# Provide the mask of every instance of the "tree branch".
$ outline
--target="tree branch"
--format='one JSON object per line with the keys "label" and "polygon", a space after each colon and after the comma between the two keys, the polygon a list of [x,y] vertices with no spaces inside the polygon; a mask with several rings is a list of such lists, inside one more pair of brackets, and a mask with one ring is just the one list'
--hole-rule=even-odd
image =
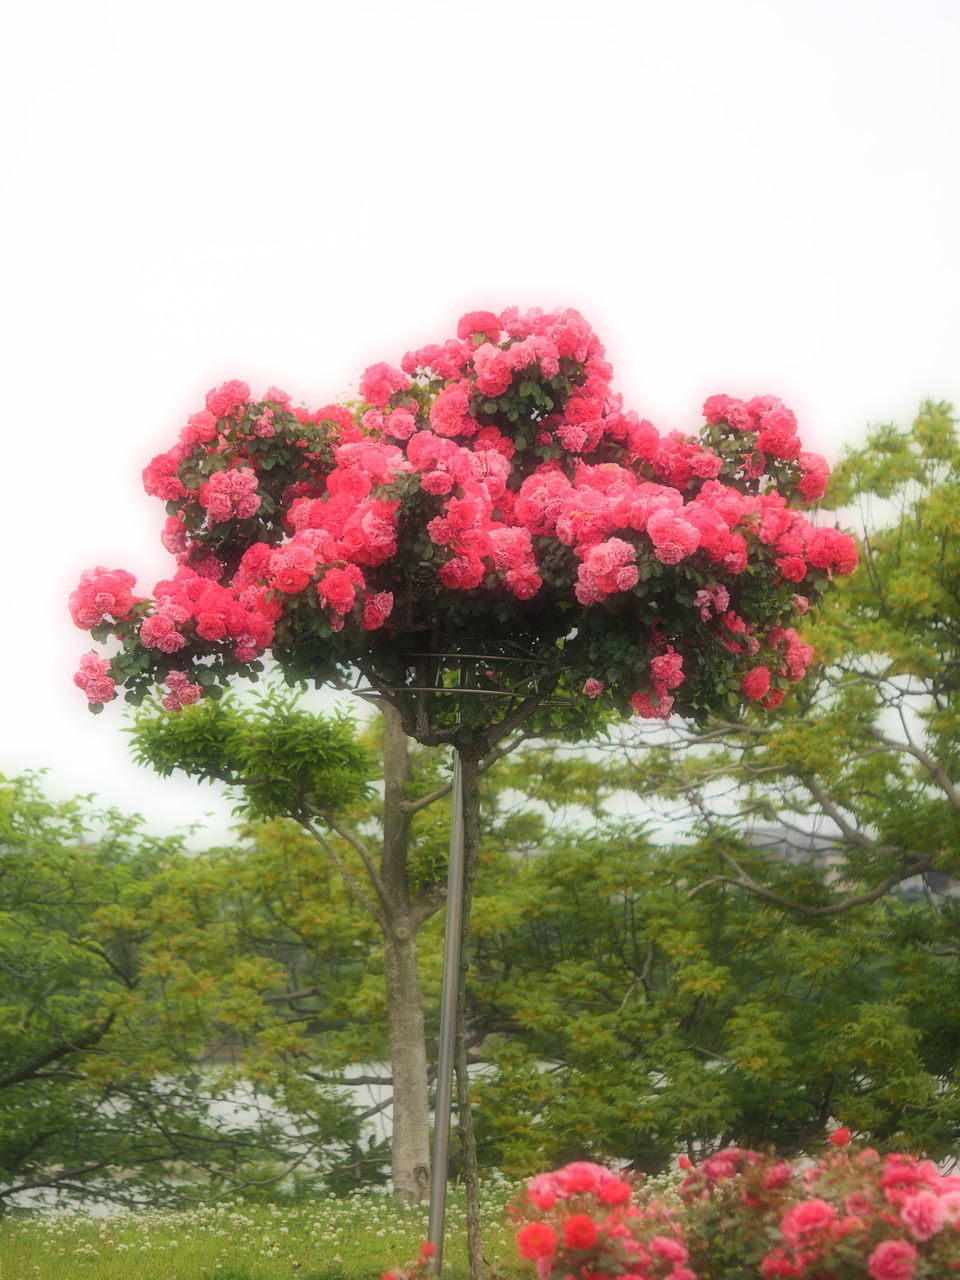
{"label": "tree branch", "polygon": [[876,850],[876,843],[857,828],[851,825],[841,810],[832,799],[822,784],[810,775],[798,772],[796,776],[817,802],[823,811],[835,824],[847,843],[869,850]]}
{"label": "tree branch", "polygon": [[960,813],[960,793],[941,764],[927,752],[913,742],[900,742],[890,738],[874,727],[870,727],[865,730],[870,736],[890,749],[907,753],[921,763],[931,777],[941,789],[953,808]]}
{"label": "tree branch", "polygon": [[846,898],[826,906],[814,907],[794,901],[754,881],[727,852],[723,851],[721,855],[736,871],[736,877],[718,875],[701,882],[688,891],[687,896],[691,897],[716,884],[727,884],[747,891],[789,911],[793,911],[811,918],[820,918],[842,913],[877,900],[885,895],[891,888],[905,880],[934,870],[934,857],[927,856],[911,864],[900,871],[889,875],[873,889]]}
{"label": "tree branch", "polygon": [[[400,808],[404,813],[415,814],[448,795],[452,789],[452,779],[427,794],[414,800],[402,801]],[[494,749],[479,762],[479,771],[482,775],[501,759],[516,749],[522,742],[530,739],[535,734],[526,732],[520,734],[501,746]]]}
{"label": "tree branch", "polygon": [[[296,821],[320,844],[353,894],[382,928],[387,928],[383,912],[369,897],[324,834],[306,817],[301,815]],[[375,879],[374,886],[380,896],[382,889],[374,868]],[[326,821],[326,816],[316,809],[317,816]]]}
{"label": "tree branch", "polygon": [[92,1029],[84,1035],[75,1038],[72,1043],[61,1044],[36,1058],[32,1063],[4,1077],[0,1077],[0,1090],[16,1085],[34,1077],[37,1073],[50,1064],[74,1053],[81,1052],[96,1045],[109,1030],[116,1018],[116,1014],[112,1013],[97,1027]]}

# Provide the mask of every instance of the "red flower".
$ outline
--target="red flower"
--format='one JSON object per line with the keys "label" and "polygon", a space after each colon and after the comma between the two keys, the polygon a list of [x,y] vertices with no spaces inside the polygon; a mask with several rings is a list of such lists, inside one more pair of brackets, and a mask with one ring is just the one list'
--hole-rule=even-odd
{"label": "red flower", "polygon": [[851,1131],[845,1127],[839,1127],[830,1133],[827,1140],[834,1146],[841,1147],[849,1144],[851,1137]]}
{"label": "red flower", "polygon": [[630,1184],[620,1179],[613,1179],[602,1184],[598,1193],[598,1198],[603,1204],[617,1206],[625,1204],[630,1200],[633,1190]]}
{"label": "red flower", "polygon": [[517,1247],[521,1257],[532,1260],[549,1257],[554,1251],[557,1241],[557,1234],[547,1223],[531,1222],[522,1227],[517,1233]]}
{"label": "red flower", "polygon": [[597,1226],[593,1219],[587,1214],[574,1214],[564,1220],[564,1237],[566,1245],[570,1248],[581,1250],[590,1249],[595,1245],[599,1234]]}

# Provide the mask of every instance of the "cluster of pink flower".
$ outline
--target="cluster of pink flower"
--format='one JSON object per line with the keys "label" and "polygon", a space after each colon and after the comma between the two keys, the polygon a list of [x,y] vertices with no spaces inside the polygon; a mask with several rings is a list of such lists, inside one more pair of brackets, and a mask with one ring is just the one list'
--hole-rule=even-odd
{"label": "cluster of pink flower", "polygon": [[170,671],[167,676],[165,682],[168,693],[162,700],[163,707],[170,711],[178,711],[186,706],[195,704],[202,695],[202,687],[198,684],[190,682],[186,674],[179,671]]}
{"label": "cluster of pink flower", "polygon": [[181,567],[172,579],[158,583],[154,590],[154,612],[144,619],[140,629],[140,638],[143,644],[169,654],[180,650],[187,642],[181,630],[189,623],[200,640],[228,646],[234,658],[241,662],[250,662],[269,645],[273,637],[274,625],[281,613],[280,605],[270,598],[262,586],[234,584],[227,588],[186,567]]}
{"label": "cluster of pink flower", "polygon": [[79,585],[69,598],[69,605],[71,616],[76,626],[86,630],[91,630],[96,627],[108,616],[118,620],[126,618],[139,600],[133,593],[135,579],[133,575],[123,570],[110,571],[101,566],[83,572]]}
{"label": "cluster of pink flower", "polygon": [[258,486],[257,476],[251,468],[242,466],[226,471],[214,473],[209,480],[201,484],[199,490],[199,501],[206,511],[208,520],[211,524],[224,522],[233,518],[244,519],[254,516],[262,501],[256,491]]}
{"label": "cluster of pink flower", "polygon": [[633,1186],[601,1165],[578,1161],[552,1173],[532,1178],[510,1211],[516,1219],[525,1219],[516,1234],[517,1247],[521,1258],[535,1262],[540,1280],[555,1276],[569,1276],[576,1280],[625,1275],[638,1280],[698,1280],[694,1272],[686,1265],[689,1257],[678,1215],[666,1205],[653,1203],[642,1206],[632,1202]]}
{"label": "cluster of pink flower", "polygon": [[652,687],[652,697],[647,693],[640,691],[633,694],[630,700],[631,706],[640,717],[645,719],[658,718],[667,719],[672,712],[674,697],[667,691],[677,688],[683,683],[684,675],[682,658],[671,646],[667,646],[666,651],[650,661],[650,675]]}
{"label": "cluster of pink flower", "polygon": [[784,1276],[805,1280],[841,1272],[865,1280],[912,1280],[913,1276],[943,1274],[960,1268],[960,1177],[941,1175],[931,1161],[896,1152],[883,1157],[870,1147],[854,1155],[845,1150],[851,1134],[840,1128],[829,1137],[836,1150],[811,1166],[797,1168],[784,1161],[734,1147],[718,1153],[690,1171],[680,1189],[695,1221],[697,1209],[719,1198],[745,1233],[752,1221],[757,1242],[767,1234],[779,1239],[762,1254],[761,1272],[769,1280]]}
{"label": "cluster of pink flower", "polygon": [[[831,528],[816,528],[786,501],[791,490],[809,502],[822,494],[829,468],[821,457],[801,451],[793,415],[773,396],[744,401],[714,395],[705,406],[706,427],[700,437],[661,434],[622,405],[598,339],[578,312],[472,312],[460,320],[456,338],[408,353],[400,368],[381,362],[367,369],[359,385],[365,404],[355,417],[342,407],[292,408],[287,393],[271,387],[259,402],[239,380],[213,388],[172,449],[154,459],[143,473],[146,490],[172,506],[162,539],[182,567],[145,602],[133,597],[131,575],[99,569],[85,575],[70,604],[77,626],[108,627],[165,656],[180,653],[194,662],[251,661],[268,647],[281,623],[289,650],[301,624],[311,636],[424,628],[446,611],[451,649],[464,638],[461,599],[473,592],[509,604],[527,621],[552,609],[566,613],[568,635],[577,629],[571,608],[627,610],[635,621],[636,651],[621,667],[580,671],[588,697],[616,685],[640,715],[668,717],[681,685],[693,697],[699,648],[761,658],[741,672],[743,695],[773,707],[783,696],[783,682],[799,679],[810,658],[786,623],[817,597],[830,576],[849,573],[857,562],[853,539]],[[783,598],[774,615],[752,616],[749,567],[761,569]],[[693,607],[666,619],[670,572],[694,584]]]}
{"label": "cluster of pink flower", "polygon": [[110,674],[111,665],[109,660],[101,657],[93,650],[81,656],[79,669],[74,676],[74,683],[86,696],[89,702],[94,705],[101,705],[115,697],[116,683]]}
{"label": "cluster of pink flower", "polygon": [[796,1163],[731,1146],[694,1165],[684,1157],[680,1165],[688,1171],[679,1189],[681,1209],[667,1207],[655,1193],[633,1188],[599,1166],[579,1164],[531,1180],[512,1213],[523,1222],[516,1235],[520,1257],[536,1262],[541,1280],[567,1275],[576,1280],[600,1280],[667,1275],[685,1280],[721,1280],[731,1272],[762,1275],[766,1279],[823,1280],[840,1274],[852,1280],[910,1280],[950,1274],[960,1269],[960,1177],[941,1175],[931,1161],[896,1152],[883,1158],[872,1148],[848,1153],[849,1130],[838,1129],[829,1138],[835,1149],[815,1163]]}

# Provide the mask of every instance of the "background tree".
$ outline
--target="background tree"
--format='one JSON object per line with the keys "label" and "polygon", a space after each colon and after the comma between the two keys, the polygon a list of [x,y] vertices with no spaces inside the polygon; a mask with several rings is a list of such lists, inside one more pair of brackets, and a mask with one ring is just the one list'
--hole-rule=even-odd
{"label": "background tree", "polygon": [[[136,820],[80,802],[54,804],[44,798],[34,776],[0,781],[0,1192],[0,1208],[25,1192],[59,1193],[132,1203],[174,1194],[167,1178],[172,1164],[201,1178],[207,1191],[250,1179],[253,1168],[288,1158],[298,1144],[269,1110],[214,1105],[236,1094],[236,1073],[220,1073],[197,1066],[218,1024],[259,997],[271,975],[254,957],[215,992],[198,984],[152,925],[182,909],[171,889],[188,865],[179,840],[146,837]],[[300,1162],[355,1135],[352,1109],[336,1102],[329,1090],[317,1091],[312,1113],[312,1136],[300,1134]],[[196,943],[211,946],[210,935]]]}
{"label": "background tree", "polygon": [[[621,775],[626,786],[673,795],[692,806],[704,830],[722,832],[749,824],[777,824],[779,839],[803,848],[813,830],[842,857],[844,872],[832,901],[798,908],[811,916],[833,914],[866,897],[879,897],[904,880],[960,871],[960,778],[957,737],[960,654],[960,453],[951,406],[927,402],[909,431],[887,426],[871,431],[864,449],[847,451],[830,485],[828,502],[855,510],[862,529],[863,568],[826,601],[821,618],[808,634],[817,649],[814,677],[789,693],[776,722],[716,718],[705,730],[689,733],[677,730],[668,750],[637,753]],[[728,880],[780,901],[726,855],[724,874]]]}
{"label": "background tree", "polygon": [[960,1131],[960,1097],[956,1069],[960,1044],[960,1001],[956,947],[958,904],[951,899],[934,908],[920,895],[872,901],[838,914],[808,915],[726,882],[727,857],[779,898],[817,911],[839,899],[828,872],[813,865],[774,861],[745,839],[709,837],[685,847],[658,846],[633,824],[616,824],[601,830],[547,833],[535,855],[507,870],[476,901],[469,1027],[486,1068],[474,1089],[483,1158],[517,1176],[575,1159],[620,1158],[647,1172],[662,1170],[679,1150],[700,1155],[730,1144],[776,1148],[786,1156],[809,1150],[838,1121],[875,1143],[901,1143],[940,1156],[955,1148]]}
{"label": "background tree", "polygon": [[[238,907],[231,915],[240,930],[235,943],[241,956],[248,947],[281,961],[284,980],[269,998],[285,1005],[301,1033],[290,1040],[290,1052],[301,1061],[317,1048],[313,1037],[306,1035],[311,1019],[339,1027],[337,1065],[383,1057],[383,1041],[367,1020],[371,999],[387,1023],[392,1099],[391,1171],[396,1196],[415,1203],[427,1195],[429,1162],[428,1053],[417,953],[417,933],[445,902],[449,780],[435,755],[413,754],[396,716],[388,708],[376,743],[383,757],[384,795],[371,795],[368,782],[378,771],[373,754],[356,739],[352,721],[310,714],[291,693],[274,689],[256,704],[241,705],[229,699],[205,702],[176,715],[141,714],[134,729],[135,753],[165,775],[177,769],[199,779],[218,779],[238,789],[249,820],[286,819],[298,827],[299,839],[282,823],[256,827],[253,852],[228,856]],[[382,993],[348,983],[349,996],[336,990],[341,971],[354,976],[359,960],[367,973],[373,965],[383,980]],[[337,873],[342,889],[332,889],[330,871]],[[178,951],[188,955],[186,939],[179,938]]]}

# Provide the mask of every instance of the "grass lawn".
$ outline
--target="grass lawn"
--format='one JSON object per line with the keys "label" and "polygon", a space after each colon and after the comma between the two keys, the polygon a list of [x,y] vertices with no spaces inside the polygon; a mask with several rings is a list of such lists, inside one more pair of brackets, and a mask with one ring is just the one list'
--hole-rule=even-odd
{"label": "grass lawn", "polygon": [[[385,1269],[413,1262],[426,1235],[427,1209],[399,1210],[386,1193],[375,1191],[288,1207],[231,1201],[179,1211],[126,1213],[113,1217],[49,1214],[8,1218],[0,1222],[0,1280],[378,1280]],[[513,1191],[501,1187],[484,1192],[484,1234],[490,1267],[514,1269],[516,1256],[504,1208]],[[465,1211],[462,1196],[454,1194],[448,1199],[444,1275],[461,1276],[466,1274]]]}

